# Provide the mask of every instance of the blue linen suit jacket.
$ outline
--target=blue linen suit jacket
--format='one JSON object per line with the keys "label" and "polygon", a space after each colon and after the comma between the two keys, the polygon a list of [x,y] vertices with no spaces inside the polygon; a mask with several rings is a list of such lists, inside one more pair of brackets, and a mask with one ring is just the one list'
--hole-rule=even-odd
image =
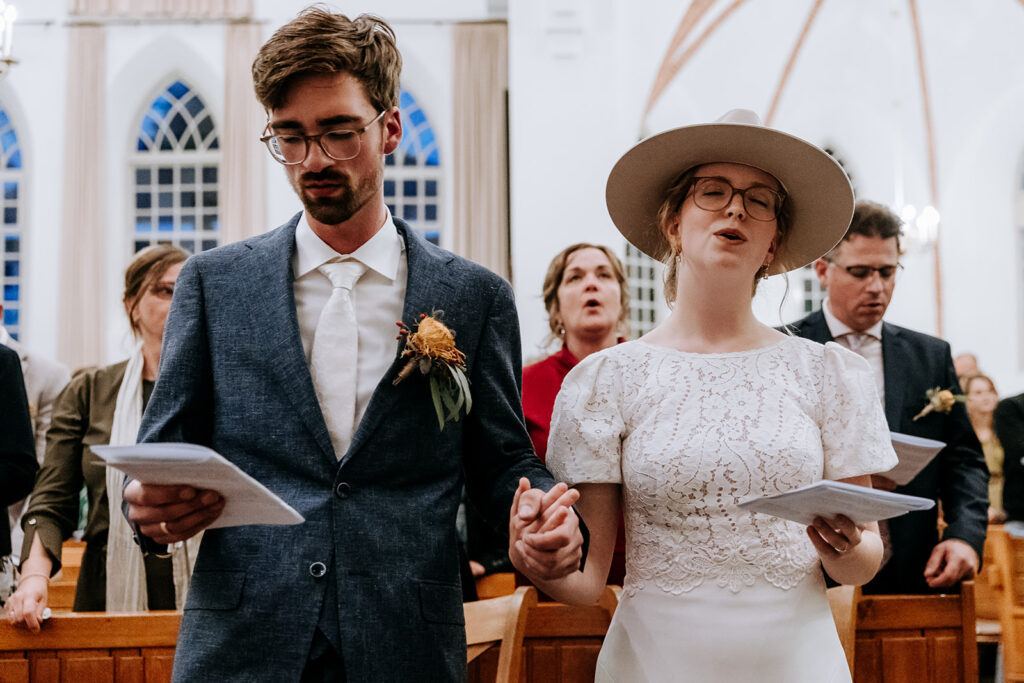
{"label": "blue linen suit jacket", "polygon": [[[949,344],[940,339],[884,322],[881,336],[885,393],[885,414],[891,431],[942,441],[948,445],[909,483],[894,491],[941,501],[946,527],[941,539],[960,538],[976,550],[980,561],[987,531],[988,471],[979,443],[962,404],[957,403],[949,414],[934,412],[918,420],[913,419],[927,403],[926,390],[937,387],[959,391],[959,384],[952,362]],[[866,594],[926,593],[932,592],[923,577],[923,571],[934,546],[940,541],[937,525],[938,506],[929,510],[910,513],[887,521],[892,558],[863,589]],[[823,343],[833,340],[823,313],[819,310],[787,327],[797,335]]]}
{"label": "blue linen suit jacket", "polygon": [[349,681],[447,681],[465,678],[465,640],[455,521],[463,484],[494,525],[505,525],[519,476],[528,476],[535,487],[549,489],[555,482],[533,452],[520,407],[521,358],[518,321],[510,286],[495,274],[424,241],[401,221],[394,221],[406,246],[408,277],[402,320],[412,328],[421,314],[441,310],[466,360],[473,401],[472,413],[439,429],[426,379],[417,372],[393,387],[402,343],[395,341],[395,362],[377,386],[347,453],[336,459],[303,352],[294,302],[292,262],[298,216],[275,231],[191,257],[181,270],[166,327],[159,378],[144,416],[139,441],[186,441],[212,447],[272,490],[306,517],[298,526],[248,526],[206,530],[191,583],[175,657],[174,680],[299,680],[316,626],[323,617],[336,624]]}

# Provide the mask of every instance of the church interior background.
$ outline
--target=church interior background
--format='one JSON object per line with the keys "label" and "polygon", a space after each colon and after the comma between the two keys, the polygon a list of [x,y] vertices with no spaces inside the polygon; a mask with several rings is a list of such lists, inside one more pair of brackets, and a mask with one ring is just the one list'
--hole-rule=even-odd
{"label": "church interior background", "polygon": [[[856,3],[833,0],[381,0],[329,4],[350,15],[370,11],[393,24],[404,59],[401,105],[406,137],[386,168],[384,191],[390,208],[430,239],[509,277],[517,294],[525,359],[540,357],[547,328],[540,292],[548,260],[563,247],[579,240],[609,244],[629,265],[634,337],[664,317],[658,265],[627,249],[604,208],[604,182],[614,161],[640,138],[670,127],[714,120],[730,108],[753,108],[767,123],[827,148],[845,167],[859,196],[890,206],[906,219],[907,247],[888,321],[947,338],[956,352],[974,352],[1003,395],[1024,391],[1024,41],[1024,3],[1019,0],[874,0]],[[194,253],[266,231],[284,222],[301,207],[281,171],[257,141],[266,119],[253,97],[249,67],[261,42],[308,3],[284,0],[22,0],[0,51],[7,74],[0,84],[0,155],[4,325],[31,349],[74,366],[114,362],[127,354],[129,334],[120,301],[124,268],[134,252],[149,243],[171,241]],[[774,326],[819,307],[822,293],[807,269],[769,280],[754,301],[758,317]]]}

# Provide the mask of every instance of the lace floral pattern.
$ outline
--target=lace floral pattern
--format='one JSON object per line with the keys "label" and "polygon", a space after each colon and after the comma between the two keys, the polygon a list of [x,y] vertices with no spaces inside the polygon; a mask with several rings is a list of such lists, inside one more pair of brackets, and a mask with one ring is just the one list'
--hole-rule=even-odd
{"label": "lace floral pattern", "polygon": [[692,354],[639,342],[622,344],[584,359],[566,378],[554,408],[547,462],[556,476],[570,482],[622,483],[627,540],[627,594],[649,585],[677,596],[709,581],[736,593],[762,579],[779,589],[790,589],[818,567],[818,559],[802,525],[738,509],[738,501],[785,491],[825,478],[836,479],[887,470],[896,464],[884,416],[866,361],[836,344],[820,345],[800,338],[790,338],[754,351],[719,354]]}

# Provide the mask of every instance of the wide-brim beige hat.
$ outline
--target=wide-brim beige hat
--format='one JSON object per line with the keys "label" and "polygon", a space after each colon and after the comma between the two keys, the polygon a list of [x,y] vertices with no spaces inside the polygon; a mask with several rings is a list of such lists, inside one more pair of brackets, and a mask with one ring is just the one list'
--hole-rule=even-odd
{"label": "wide-brim beige hat", "polygon": [[753,111],[737,109],[727,113],[716,122],[675,128],[645,139],[626,152],[614,166],[607,181],[606,202],[613,222],[628,241],[650,257],[663,261],[670,255],[670,248],[658,225],[657,212],[671,183],[690,168],[711,163],[736,163],[754,167],[772,175],[779,181],[788,199],[791,225],[768,270],[769,276],[802,267],[827,253],[844,237],[854,211],[854,193],[845,172],[833,158],[816,146],[792,135],[764,126]]}

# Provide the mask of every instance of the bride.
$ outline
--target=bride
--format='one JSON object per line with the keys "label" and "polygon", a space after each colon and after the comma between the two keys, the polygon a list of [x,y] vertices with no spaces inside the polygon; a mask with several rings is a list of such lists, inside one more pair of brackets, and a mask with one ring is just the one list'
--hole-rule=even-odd
{"label": "bride", "polygon": [[717,122],[674,129],[645,140],[627,152],[612,169],[607,186],[607,204],[615,225],[635,247],[667,263],[665,294],[672,310],[666,321],[644,337],[589,356],[567,375],[554,409],[546,462],[556,476],[579,490],[578,510],[591,530],[590,549],[584,570],[555,581],[538,580],[531,551],[520,541],[509,547],[513,563],[555,599],[578,604],[594,603],[605,584],[621,505],[627,538],[625,587],[598,661],[597,681],[764,681],[820,683],[851,680],[828,605],[822,569],[837,582],[862,585],[879,569],[883,548],[875,523],[859,526],[844,517],[817,519],[809,527],[740,509],[737,502],[830,478],[870,487],[869,474],[889,469],[897,463],[867,361],[834,343],[823,345],[783,334],[755,320],[750,304],[760,278],[802,267],[828,251],[846,232],[853,209],[853,191],[841,168],[822,150],[793,136],[762,126],[754,113],[735,109]]}

